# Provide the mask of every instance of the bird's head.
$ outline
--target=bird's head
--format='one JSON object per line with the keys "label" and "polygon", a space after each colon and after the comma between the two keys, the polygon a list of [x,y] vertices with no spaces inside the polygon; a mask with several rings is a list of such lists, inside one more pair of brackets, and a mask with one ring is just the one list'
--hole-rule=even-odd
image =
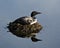
{"label": "bird's head", "polygon": [[31,17],[33,17],[38,14],[41,14],[41,12],[33,11],[32,10]]}

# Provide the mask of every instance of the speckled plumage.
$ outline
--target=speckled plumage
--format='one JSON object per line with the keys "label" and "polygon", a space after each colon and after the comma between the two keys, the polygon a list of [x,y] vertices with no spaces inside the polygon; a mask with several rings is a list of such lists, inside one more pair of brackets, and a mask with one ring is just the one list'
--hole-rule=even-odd
{"label": "speckled plumage", "polygon": [[42,28],[42,26],[38,23],[36,23],[32,25],[22,25],[18,23],[14,23],[13,22],[9,23],[8,30],[9,28],[9,31],[16,35],[20,37],[30,37],[32,33],[38,33]]}
{"label": "speckled plumage", "polygon": [[[35,21],[36,18],[35,17],[36,14],[40,14],[40,12],[33,11],[30,17],[32,18],[26,17],[23,17],[19,18],[14,21],[9,23],[7,27],[11,33],[19,37],[26,38],[24,37],[29,37],[27,38],[31,37],[31,39],[33,42],[42,41],[39,39],[35,38],[37,33],[39,33],[40,32],[42,28],[41,24],[38,23],[36,19]],[[25,21],[31,20],[32,19],[32,22],[27,22]]]}

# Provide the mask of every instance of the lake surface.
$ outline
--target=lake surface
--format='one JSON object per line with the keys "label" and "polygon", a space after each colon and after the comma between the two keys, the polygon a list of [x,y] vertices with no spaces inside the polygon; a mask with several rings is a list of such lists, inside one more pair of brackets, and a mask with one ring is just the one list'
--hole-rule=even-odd
{"label": "lake surface", "polygon": [[[0,0],[0,48],[60,48],[60,0],[43,0],[45,1],[41,0],[21,0],[23,1],[19,0]],[[43,28],[39,34],[38,33],[37,38],[39,38],[43,40],[44,41],[38,42],[32,42],[30,39],[17,37],[9,32],[7,32],[8,30],[6,27],[9,22],[13,21],[18,18],[24,16],[26,16],[27,15],[28,17],[33,10],[42,12],[42,14],[41,15],[37,15],[36,18],[37,18],[39,23],[43,26]]]}

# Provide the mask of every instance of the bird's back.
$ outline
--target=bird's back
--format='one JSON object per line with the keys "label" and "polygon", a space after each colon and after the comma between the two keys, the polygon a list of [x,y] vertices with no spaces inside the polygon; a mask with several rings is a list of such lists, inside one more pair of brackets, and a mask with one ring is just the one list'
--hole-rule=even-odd
{"label": "bird's back", "polygon": [[26,17],[21,17],[17,19],[13,22],[18,23],[19,23],[23,25],[29,24],[35,21],[32,17],[28,16],[24,16]]}

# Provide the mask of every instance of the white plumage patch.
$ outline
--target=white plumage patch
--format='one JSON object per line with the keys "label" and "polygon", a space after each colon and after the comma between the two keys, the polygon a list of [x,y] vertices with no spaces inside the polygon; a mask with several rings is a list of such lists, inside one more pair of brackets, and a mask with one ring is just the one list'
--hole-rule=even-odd
{"label": "white plumage patch", "polygon": [[37,19],[33,19],[32,17],[28,17],[24,18],[24,21],[30,23],[30,25],[31,25],[37,22]]}
{"label": "white plumage patch", "polygon": [[35,23],[37,23],[37,19],[33,19],[35,20],[29,24],[31,25]]}

